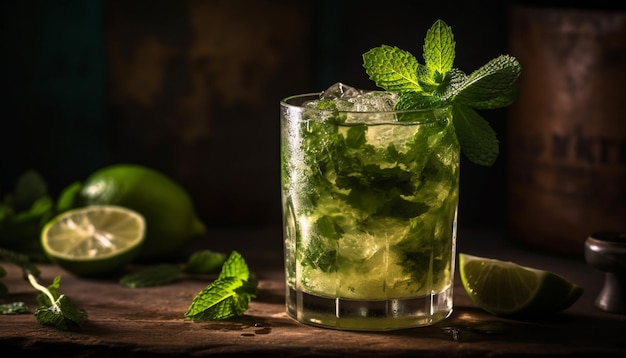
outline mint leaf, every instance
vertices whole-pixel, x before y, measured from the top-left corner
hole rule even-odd
[[[13,193],[6,194],[0,206],[0,247],[26,254],[32,259],[38,261],[48,261],[40,243],[40,231],[43,226],[55,213],[52,199],[47,193],[47,185],[39,173],[30,169],[19,176]]]
[[[174,282],[179,279],[181,274],[197,275],[217,273],[226,260],[226,254],[207,250],[202,250],[193,253],[189,258],[186,264],[181,267],[174,264],[160,264],[143,268],[135,272],[124,275],[119,279],[119,283],[124,286],[131,288],[163,286]]]
[[[442,83],[446,73],[452,69],[455,56],[455,43],[453,34],[451,29],[446,23],[441,20],[437,20],[427,32],[423,49],[423,54],[426,66],[429,74],[434,83]]]
[[[424,284],[437,280],[441,280],[443,275],[447,272],[446,268],[449,264],[449,257],[452,243],[448,240],[438,240],[430,228],[432,224],[431,219],[426,218],[422,225],[413,225],[410,233],[402,240],[396,244],[392,245],[392,249],[402,260],[401,266],[404,272],[410,273],[414,282],[420,282]],[[441,228],[444,230],[451,230],[451,228]],[[424,262],[430,263],[424,266]],[[421,238],[417,240],[414,238]]]
[[[118,282],[122,285],[131,288],[151,287],[169,284],[176,281],[179,277],[181,270],[177,265],[171,264],[161,264],[153,266],[147,267],[132,273],[122,276]]]
[[[36,170],[28,170],[20,175],[17,180],[12,199],[12,203],[15,210],[18,211],[25,210],[31,207],[36,200],[41,197],[47,195],[47,184],[41,175]]]
[[[49,305],[41,306],[35,310],[35,314],[37,321],[44,326],[50,326],[62,330],[70,330],[82,327],[87,318],[86,312],[80,309],[65,295],[61,295],[56,301],[54,305],[47,306]]]
[[[0,307],[0,314],[7,315],[20,314],[29,312],[29,308],[27,306],[24,302],[12,302],[14,303],[1,304]]]
[[[22,254],[9,250],[0,248],[0,261],[7,261],[16,265],[22,268],[25,273],[30,273],[37,276],[41,273],[36,266],[30,262],[29,256]],[[9,291],[8,287],[4,283],[0,282],[0,298],[8,295]],[[6,271],[4,267],[0,266],[0,277],[6,276]]]
[[[303,266],[308,266],[319,269],[325,272],[333,272],[337,270],[337,255],[336,246],[339,239],[343,236],[344,232],[340,224],[342,218],[328,215],[324,215],[314,222],[311,229],[318,235],[311,235],[311,245],[305,245],[301,261]]]
[[[62,330],[71,330],[82,327],[82,326],[87,320],[87,316],[86,312],[80,309],[65,295],[60,295],[54,305],[47,306],[41,306],[35,310],[35,314],[37,321],[44,326],[50,326]]]
[[[458,92],[454,97],[454,101],[471,107],[488,109],[507,106],[515,100],[517,91],[514,84],[519,75],[519,64],[515,58],[507,55],[502,55],[488,62],[488,63],[469,75],[465,81],[455,90]]]
[[[223,264],[222,269],[218,278],[230,277],[234,277],[244,281],[250,280],[250,274],[249,269],[243,257],[237,251],[233,251],[228,258]]]
[[[41,324],[45,326],[51,326],[61,330],[70,330],[81,327],[87,320],[87,313],[83,310],[79,308],[66,296],[59,293],[61,277],[59,276],[55,277],[52,284],[47,288],[40,285],[32,274],[28,274],[28,279],[32,286],[42,292],[36,297],[39,305],[35,312],[36,319]]]
[[[499,95],[490,99],[478,101],[472,101],[468,99],[463,99],[455,101],[461,103],[462,103],[470,107],[481,110],[482,109],[493,109],[506,107],[510,105],[517,99],[519,90],[515,87],[511,87],[503,92]]]
[[[364,65],[366,72],[376,85],[388,91],[420,91],[421,89],[417,79],[417,69],[419,65],[417,60],[411,53],[398,48],[385,45],[380,47],[371,49],[363,55]]]
[[[191,274],[209,274],[218,272],[219,270],[226,261],[227,257],[224,253],[211,251],[212,250],[201,250],[203,251],[194,252],[190,257],[188,261],[183,270],[185,272]]]
[[[185,314],[185,317],[196,321],[219,320],[242,315],[247,310],[249,302],[252,296],[243,289],[243,281],[235,277],[226,277],[216,280],[198,294]]]
[[[37,278],[40,273],[39,269],[29,261],[28,256],[4,249],[0,249],[0,260],[7,261],[19,266],[23,269],[25,277],[34,288],[41,292],[37,297],[37,301],[39,305],[35,312],[35,317],[39,323],[46,326],[51,326],[63,330],[68,330],[80,327],[87,321],[87,313],[83,310],[79,308],[66,296],[59,293],[61,276],[55,277],[52,284],[47,288],[38,283]],[[2,307],[2,311],[7,310],[15,310],[18,314],[24,309],[19,302],[11,305]],[[0,271],[4,272],[4,268]]]
[[[474,163],[485,166],[491,166],[495,161],[499,153],[499,145],[495,133],[487,121],[471,108],[461,104],[453,103],[453,121],[458,139],[463,153]]]
[[[256,282],[252,280],[247,264],[241,255],[237,252],[233,251],[223,265],[220,274],[217,279],[210,284],[195,296],[184,317],[191,320],[196,321],[219,320],[243,315],[249,306],[249,302],[255,297],[256,286]]]
[[[68,186],[63,189],[59,195],[56,202],[56,209],[57,213],[63,212],[79,206],[78,201],[78,196],[83,186],[82,182],[74,182]]]
[[[446,74],[444,82],[439,86],[435,95],[439,98],[445,103],[451,102],[454,96],[459,93],[461,89],[464,85],[467,79],[467,75],[462,71],[458,69],[454,68]]]
[[[18,253],[7,249],[0,248],[0,261],[6,261],[20,267],[27,274],[31,274],[37,277],[40,275],[40,270],[32,263],[27,255]],[[0,276],[4,276],[7,272],[2,268],[0,271],[2,273]]]
[[[398,110],[424,109],[442,106],[446,104],[446,102],[439,98],[419,92],[402,92],[397,103],[396,102],[395,109]],[[399,115],[397,120],[402,121],[403,116]]]

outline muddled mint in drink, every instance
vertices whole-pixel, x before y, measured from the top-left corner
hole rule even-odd
[[[323,296],[362,299],[403,298],[443,290],[451,273],[452,237],[458,197],[459,161],[459,145],[452,127],[450,109],[445,107],[431,111],[392,112],[394,96],[388,93],[360,91],[337,83],[317,99],[303,104],[305,108],[291,141],[285,144],[283,162],[283,189],[293,223],[290,247],[295,250],[296,263],[290,263],[290,283],[305,291]]]

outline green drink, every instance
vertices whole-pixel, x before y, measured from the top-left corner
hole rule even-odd
[[[285,226],[285,243],[288,313],[302,322],[341,329],[368,330],[386,330],[430,324],[448,316],[452,310],[452,290],[459,178],[459,146],[452,124],[451,109],[447,107],[427,110],[347,112],[317,109],[319,95],[305,95],[288,98],[281,104],[282,138],[282,179]]]
[[[420,64],[411,53],[386,45],[372,49],[363,55],[366,73],[384,91],[363,91],[338,83],[321,93],[292,96],[281,101],[281,166],[287,313],[300,322],[330,328],[352,330],[387,330],[430,325],[447,317],[452,313],[460,153],[474,163],[488,167],[497,159],[499,145],[495,133],[477,111],[508,106],[516,97],[515,83],[521,71],[519,63],[512,56],[500,55],[469,75],[452,66],[455,55],[455,44],[450,27],[439,19],[427,32],[423,49],[424,64]]]

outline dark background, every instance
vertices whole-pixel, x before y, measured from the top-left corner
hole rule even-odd
[[[362,53],[383,43],[409,50],[421,60],[423,39],[428,28],[440,18],[453,28],[457,44],[455,66],[469,73],[501,53],[508,53],[509,20],[514,1],[415,2],[401,1],[371,1],[187,0],[183,1],[67,0],[54,1],[28,0],[1,3],[2,48],[1,65],[3,88],[0,129],[0,198],[11,190],[18,175],[29,168],[41,172],[53,197],[68,184],[85,178],[93,171],[111,163],[130,162],[148,165],[172,177],[191,193],[200,216],[210,227],[247,226],[281,226],[278,111],[280,99],[292,94],[320,91],[336,81],[364,88],[374,88],[362,67]],[[506,110],[495,110],[482,113],[499,135],[501,155],[493,167],[487,168],[462,161],[459,228],[504,229],[506,224]]]

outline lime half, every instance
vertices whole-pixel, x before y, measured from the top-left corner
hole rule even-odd
[[[501,316],[531,316],[544,315],[559,312],[569,307],[581,296],[583,288],[552,272],[523,266],[511,262],[468,255],[461,253],[459,257],[459,268],[462,284],[467,294],[475,304],[490,313]]]
[[[67,211],[50,220],[44,227],[41,234],[41,241],[44,251],[51,261],[70,272],[82,276],[104,276],[117,272],[136,257],[144,240],[145,232],[145,221],[143,216],[134,211],[124,207],[116,206],[101,206],[95,205]]]

